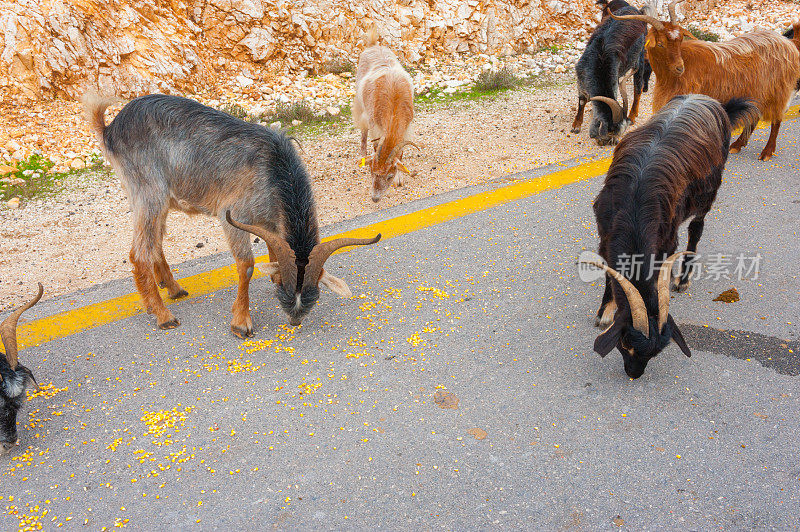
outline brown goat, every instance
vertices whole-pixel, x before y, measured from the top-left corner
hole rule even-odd
[[[393,180],[398,187],[403,185],[402,177],[396,171],[409,172],[401,162],[404,148],[408,144],[418,147],[407,139],[410,125],[413,118],[413,97],[414,91],[412,79],[389,48],[377,45],[378,35],[373,27],[365,37],[367,47],[360,55],[357,69],[355,94],[352,110],[354,123],[361,131],[361,166],[369,165],[373,180],[371,195],[373,201],[378,202]],[[375,153],[368,158],[367,143],[368,136],[372,137]]]
[[[650,27],[645,47],[648,58],[656,78],[653,100],[653,113],[657,112],[675,96],[693,93],[705,94],[724,103],[734,98],[748,98],[756,103],[764,120],[772,123],[770,137],[759,158],[766,161],[773,156],[782,119],[800,73],[800,52],[791,42],[775,32],[755,31],[723,43],[714,43],[697,40],[676,22],[675,5],[683,0],[674,0],[669,4],[670,22],[662,21],[647,15],[610,16],[616,19],[646,21]],[[745,125],[743,132],[730,148],[731,153],[736,153],[746,145],[756,123]]]

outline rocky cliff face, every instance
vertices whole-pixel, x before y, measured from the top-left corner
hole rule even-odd
[[[382,37],[408,64],[465,53],[507,54],[531,50],[560,39],[584,38],[595,23],[598,10],[594,0],[199,0],[0,0],[0,93],[28,98],[61,97],[76,98],[88,88],[127,97],[149,92],[193,92],[216,83],[237,83],[244,90],[253,80],[268,81],[271,76],[304,71],[318,72],[326,61],[338,59],[357,60],[360,39],[366,29],[375,23]]]

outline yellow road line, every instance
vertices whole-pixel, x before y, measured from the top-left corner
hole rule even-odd
[[[378,233],[383,234],[383,240],[399,236],[546,191],[602,175],[607,171],[612,158],[608,157],[588,163],[510,185],[431,207],[335,235],[326,239],[345,237],[371,237]],[[37,345],[126,318],[142,312],[141,298],[137,292],[63,312],[22,325],[18,329],[19,349]],[[180,279],[180,283],[189,293],[192,299],[235,285],[239,281],[235,266],[231,265]],[[800,114],[800,106],[794,106],[787,111],[786,120],[797,118]],[[262,255],[255,260],[261,262],[268,260],[267,255]],[[761,122],[758,127],[765,129],[769,124]],[[174,302],[166,298],[165,303],[170,304]],[[256,270],[254,278],[261,276]]]

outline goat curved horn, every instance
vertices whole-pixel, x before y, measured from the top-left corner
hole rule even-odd
[[[18,353],[16,333],[17,323],[21,315],[37,303],[43,295],[44,289],[42,284],[38,282],[38,294],[30,301],[13,312],[0,325],[0,337],[5,349],[5,356],[8,363],[12,370],[16,370],[18,366]]]
[[[310,286],[316,286],[319,280],[324,265],[327,260],[334,252],[343,247],[358,245],[369,245],[377,242],[381,239],[381,234],[377,234],[374,238],[339,238],[331,241],[319,243],[314,247],[309,255],[309,261],[306,267],[304,275],[303,287]]]
[[[411,141],[404,141],[395,146],[395,147],[387,158],[389,161],[401,150],[407,145],[411,145],[418,150],[421,151],[421,149],[418,145]]]
[[[593,261],[586,261],[587,264],[591,264],[604,270],[618,282],[623,290],[628,300],[632,318],[633,327],[644,335],[649,337],[649,321],[645,304],[640,294],[634,285],[620,273],[601,262]]]
[[[295,253],[284,239],[276,234],[258,226],[238,223],[232,219],[229,209],[226,213],[226,220],[230,225],[259,237],[267,243],[270,249],[276,253],[276,257],[281,275],[281,283],[287,291],[295,291],[297,282],[297,270]]]
[[[597,101],[605,103],[611,108],[612,114],[612,119],[615,124],[621,123],[624,117],[625,113],[623,109],[620,105],[615,99],[603,96],[595,96],[589,99],[592,101]]]
[[[670,284],[673,264],[679,257],[688,253],[688,250],[670,255],[662,264],[660,268],[657,287],[659,312],[658,324],[659,333],[666,323],[669,312],[670,288]]]
[[[662,22],[656,18],[649,15],[624,15],[618,16],[613,13],[609,13],[609,16],[616,20],[622,20],[641,21],[652,25],[655,29],[660,31],[664,30],[664,26]]]
[[[385,138],[381,137],[377,139],[373,139],[373,143],[378,143],[373,145],[375,152],[375,160],[378,160],[383,149],[384,145],[384,139]]]
[[[670,21],[673,25],[677,25],[677,20],[676,5],[683,2],[685,0],[672,0],[668,6],[668,9],[670,17]]]

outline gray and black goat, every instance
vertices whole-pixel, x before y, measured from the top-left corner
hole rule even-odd
[[[10,450],[18,444],[17,425],[17,414],[25,398],[25,389],[32,382],[36,382],[32,373],[27,367],[19,364],[17,341],[17,323],[21,315],[37,303],[41,299],[44,290],[40,282],[38,288],[38,293],[31,301],[12,312],[0,325],[0,337],[6,354],[0,360],[0,455],[4,454]]]
[[[792,27],[791,27],[783,33],[783,36],[792,41],[800,51],[800,21],[798,21],[793,23]],[[797,80],[796,90],[800,91],[800,79]]]
[[[298,325],[318,300],[320,284],[343,296],[352,295],[346,283],[326,272],[323,266],[330,255],[344,246],[374,244],[381,236],[367,239],[342,238],[320,243],[317,215],[310,178],[290,138],[279,132],[241,120],[187,98],[156,94],[137,98],[128,103],[106,127],[104,110],[115,101],[90,95],[85,100],[87,114],[107,159],[114,168],[126,191],[134,218],[134,237],[130,255],[135,283],[148,312],[155,314],[160,329],[178,327],[179,322],[165,306],[156,286],[165,287],[171,300],[188,295],[174,278],[161,248],[169,210],[178,210],[191,214],[201,213],[219,218],[236,263],[238,274],[238,292],[233,307],[232,332],[239,337],[254,336],[249,307],[249,284],[255,264],[248,232],[266,241],[271,262],[257,267],[277,284],[277,296],[292,325]]]
[[[683,95],[674,98],[645,124],[625,136],[615,149],[605,183],[593,204],[600,240],[599,253],[605,262],[590,262],[606,271],[605,291],[596,321],[598,327],[608,327],[595,339],[594,350],[604,357],[615,347],[622,353],[626,373],[632,378],[641,377],[649,360],[661,351],[674,339],[687,357],[691,353],[669,311],[670,283],[679,292],[689,287],[697,245],[704,227],[704,218],[715,200],[728,154],[732,128],[749,120],[757,120],[760,110],[751,100],[735,99],[723,105],[707,96]],[[690,217],[687,251],[676,254],[679,226]],[[680,276],[672,280],[672,267],[676,259],[685,254]]]
[[[621,0],[597,0],[603,8],[603,18],[588,40],[587,45],[576,66],[578,94],[578,110],[572,126],[572,133],[580,133],[585,107],[589,101],[593,102],[593,111],[589,134],[600,145],[616,144],[629,125],[635,122],[638,115],[641,93],[646,90],[650,70],[647,65],[644,50],[647,27],[645,23],[615,20],[607,15],[612,12],[617,15],[628,14],[641,14],[652,11],[649,5],[640,10]],[[633,77],[634,87],[634,99],[628,113],[627,75]],[[618,93],[622,99],[622,105],[617,101]]]

